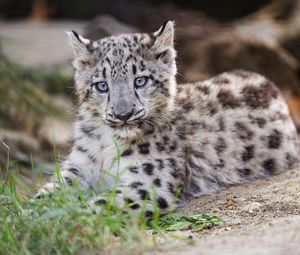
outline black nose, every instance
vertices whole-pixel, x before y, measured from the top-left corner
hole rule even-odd
[[[115,117],[122,121],[127,121],[133,114],[134,110],[126,112],[124,112],[114,113]]]

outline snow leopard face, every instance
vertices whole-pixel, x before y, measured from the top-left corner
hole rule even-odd
[[[168,21],[158,31],[152,34],[124,34],[117,36],[113,36],[96,41],[91,41],[82,37],[75,32],[68,32],[70,40],[74,53],[75,81],[80,103],[84,107],[86,111],[92,111],[92,116],[101,118],[104,123],[113,129],[118,136],[123,138],[136,135],[140,132],[151,132],[157,121],[167,121],[175,94],[175,79],[176,69],[174,43],[173,44],[174,31],[173,22]]]

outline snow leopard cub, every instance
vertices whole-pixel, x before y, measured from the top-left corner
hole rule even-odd
[[[198,196],[205,193],[215,191],[225,186],[275,174],[293,167],[299,159],[299,148],[296,130],[283,97],[273,83],[261,75],[241,70],[221,74],[208,80],[180,85],[175,80],[176,70],[174,42],[174,24],[169,20],[154,34],[124,34],[93,41],[84,38],[73,31],[68,33],[74,54],[76,92],[79,100],[77,118],[75,124],[75,141],[69,157],[62,165],[61,174],[66,185],[71,185],[76,181],[82,189],[100,188],[110,190],[117,185],[117,202],[120,207],[129,208],[139,212],[142,205],[146,205],[145,215],[151,217],[153,208],[157,206],[162,214],[175,208],[178,202],[188,196]],[[37,196],[54,191],[58,184],[54,180],[40,189]],[[99,210],[106,201],[101,194],[90,201],[90,205]],[[119,160],[115,160],[117,150],[116,143],[121,151]]]

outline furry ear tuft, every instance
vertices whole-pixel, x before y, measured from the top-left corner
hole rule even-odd
[[[172,21],[166,21],[159,29],[159,30],[153,33],[154,39],[153,43],[152,48],[156,54],[155,58],[158,60],[162,61],[163,63],[171,66],[175,66],[175,62],[176,52],[174,48],[174,22]]]
[[[91,65],[92,63],[91,52],[92,54],[92,44],[90,40],[83,37],[76,32],[72,30],[73,31],[67,31],[66,33],[69,39],[69,42],[73,50],[74,58],[75,58],[73,64],[76,69],[83,69],[83,68]]]
[[[83,37],[76,32],[74,31],[67,31],[66,34],[68,35],[69,41],[70,44],[73,50],[75,57],[80,55],[82,54],[86,54],[88,50],[88,48],[86,48],[90,45],[91,41],[90,40]]]
[[[170,47],[173,48],[174,46],[174,22],[172,21],[166,21],[159,29],[159,30],[153,33],[154,39],[155,40],[153,45],[156,49],[163,50]]]

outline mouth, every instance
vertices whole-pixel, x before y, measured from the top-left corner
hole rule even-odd
[[[153,133],[154,129],[154,125],[155,125],[152,118],[148,117],[149,118],[143,117],[145,118],[140,118],[132,120],[125,121],[111,120],[106,119],[104,120],[106,124],[112,128],[114,133],[116,137],[124,139],[133,138],[138,136],[142,133],[146,134],[150,134]]]
[[[140,132],[142,132],[141,126],[142,122],[138,123],[129,123],[126,122],[122,123],[113,124],[108,125],[114,130],[114,135],[115,133],[116,137],[124,139],[133,138],[137,136]]]
[[[105,119],[106,124],[115,129],[122,129],[135,128],[139,127],[143,124],[144,120],[144,118],[140,118],[136,119],[127,121],[117,121],[109,119]]]

